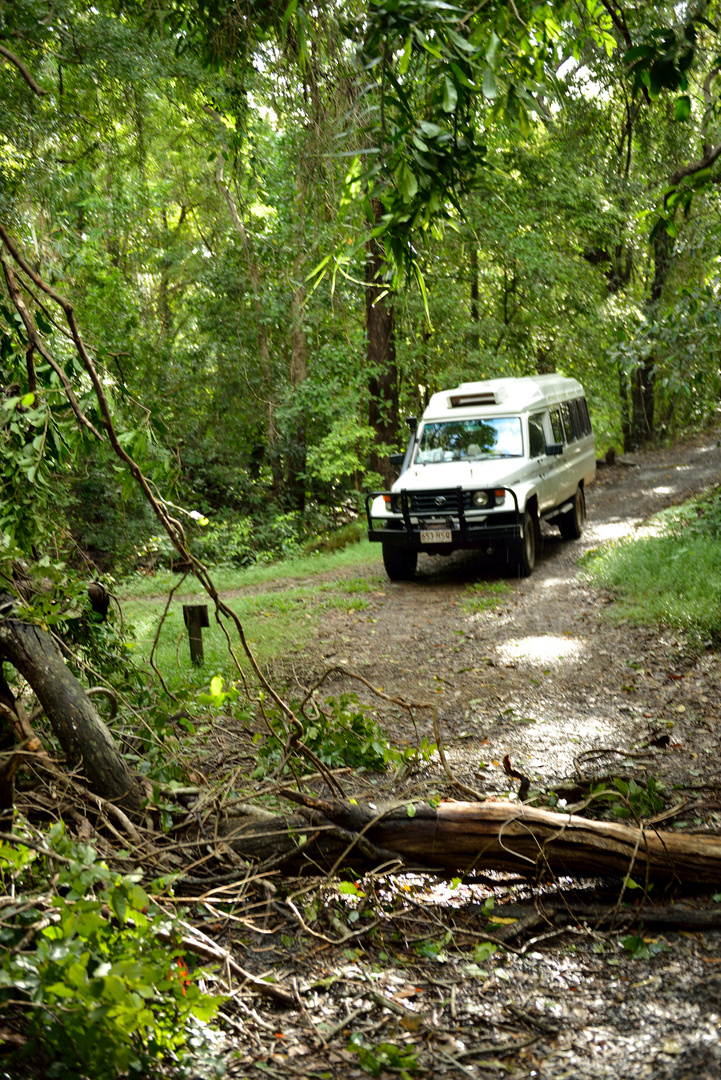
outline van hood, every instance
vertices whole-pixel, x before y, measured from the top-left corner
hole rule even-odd
[[[499,486],[511,487],[529,475],[538,473],[538,462],[516,458],[510,459],[494,458],[471,462],[467,461],[449,462],[410,466],[393,484],[391,490],[395,492],[429,489],[434,490],[462,487],[463,489],[488,488]]]

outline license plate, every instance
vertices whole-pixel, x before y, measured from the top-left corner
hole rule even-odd
[[[420,530],[420,543],[425,544],[452,543],[452,531],[449,529],[433,529],[431,530]]]

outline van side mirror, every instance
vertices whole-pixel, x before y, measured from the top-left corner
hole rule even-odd
[[[418,420],[416,416],[410,416],[406,418],[406,422],[410,428],[411,432],[416,432],[418,424]]]
[[[553,444],[547,444],[545,448],[545,452],[547,456],[558,456],[563,454],[564,448],[564,443],[555,443]]]
[[[389,455],[389,460],[392,466],[401,466],[405,458],[405,452],[400,453],[393,453]]]

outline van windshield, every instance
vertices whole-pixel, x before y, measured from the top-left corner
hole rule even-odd
[[[419,448],[416,460],[418,464],[426,464],[450,461],[513,457],[523,457],[523,448],[521,422],[519,416],[498,418],[431,422],[424,424],[421,435]]]

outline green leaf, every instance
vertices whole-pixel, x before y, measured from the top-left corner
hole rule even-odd
[[[473,955],[475,963],[483,963],[498,950],[498,946],[494,943],[486,941],[487,942],[480,942],[475,946]]]
[[[127,911],[127,903],[125,895],[118,887],[110,891],[109,897],[111,906],[119,922],[124,925]]]
[[[653,241],[658,234],[665,225],[665,220],[663,217],[659,217],[655,222],[651,231],[649,235],[649,240]]]
[[[476,46],[448,27],[447,34],[449,39],[459,50],[468,54],[473,54],[477,51]]]
[[[477,86],[468,78],[459,65],[455,63],[451,63],[451,68],[456,79],[459,84],[473,91],[477,91]]]
[[[357,885],[351,882],[341,882],[339,885],[339,892],[346,895],[359,896],[363,896],[366,894]]]
[[[677,98],[674,107],[674,113],[676,121],[683,122],[689,120],[691,113],[691,101],[689,95],[684,95]]]
[[[458,100],[458,95],[456,87],[451,78],[446,75],[444,81],[443,108],[446,113],[452,113],[456,108]]]
[[[410,63],[412,48],[412,37],[410,34],[406,40],[406,41],[399,65],[399,69],[401,76],[406,74]]]
[[[32,391],[21,398],[21,406],[28,408],[35,402],[35,395]]]
[[[281,30],[283,38],[285,38],[288,29],[288,25],[293,16],[298,5],[298,0],[291,0],[284,13],[281,24]]]
[[[632,64],[640,59],[646,59],[652,57],[654,51],[652,47],[646,46],[634,46],[625,53],[623,57],[623,62],[626,64]]]
[[[410,202],[414,197],[418,190],[418,182],[415,175],[405,162],[401,166],[398,179],[400,191],[405,201]]]
[[[421,121],[419,126],[426,136],[431,139],[436,138],[443,133],[443,129],[439,126],[437,124],[426,121]],[[9,403],[6,403],[5,408],[11,407]]]
[[[416,810],[413,803],[408,803],[406,810],[407,816],[410,818],[414,818],[416,815]]]
[[[498,94],[498,86],[493,72],[491,68],[487,67],[484,74],[482,86],[482,91],[485,98],[492,101]]]

